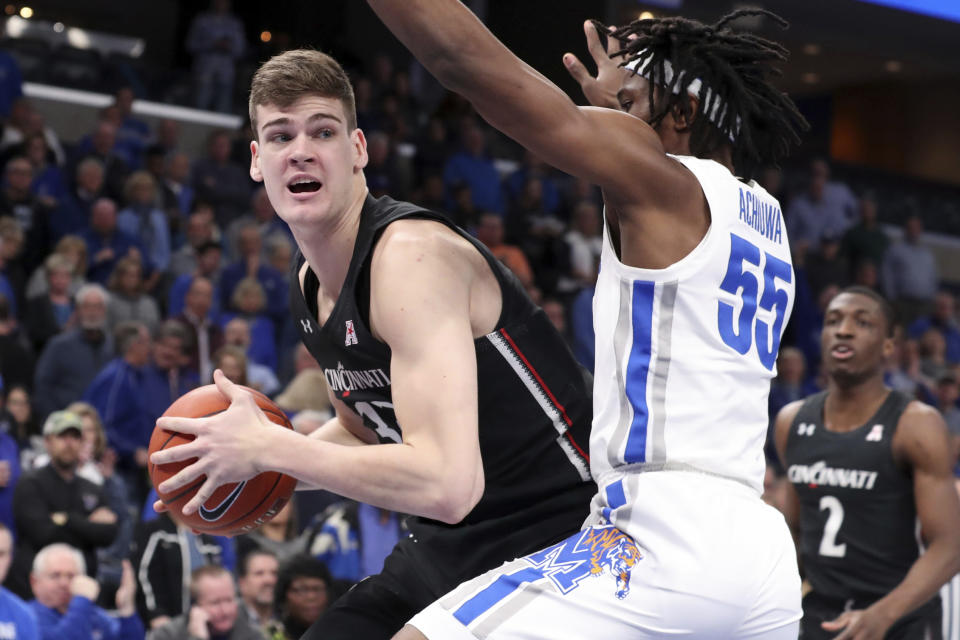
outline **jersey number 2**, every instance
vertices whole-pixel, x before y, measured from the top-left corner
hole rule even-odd
[[[830,496],[822,496],[820,502],[820,511],[826,510],[829,512],[824,528],[819,550],[820,555],[830,557],[841,558],[845,556],[846,548],[846,543],[837,544],[836,539],[841,525],[844,518],[844,510],[842,504],[836,497]]]
[[[792,280],[792,271],[789,263],[759,249],[756,245],[736,235],[731,233],[731,250],[727,271],[720,285],[721,290],[740,298],[741,308],[735,324],[735,306],[721,300],[718,309],[718,329],[723,342],[741,354],[746,354],[755,340],[759,359],[765,368],[772,370],[775,363],[779,347],[782,327],[789,302],[788,290],[777,288],[777,280],[790,284]],[[766,321],[756,318],[758,306],[761,310],[775,312],[772,330]],[[744,262],[761,268],[761,257],[764,258],[762,288],[757,276],[750,270],[744,269]]]

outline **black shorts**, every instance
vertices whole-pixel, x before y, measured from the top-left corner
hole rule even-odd
[[[822,597],[812,591],[802,600],[803,616],[800,626],[800,640],[830,640],[838,635],[839,631],[828,632],[821,627],[821,623],[839,617],[847,608],[856,609],[863,609],[870,605],[870,601],[846,601]],[[885,636],[885,640],[942,640],[942,613],[940,599],[937,595],[929,602],[895,622]]]
[[[383,572],[363,580],[334,602],[303,636],[303,640],[389,640],[416,614],[443,594],[436,594],[421,582],[409,566],[406,559],[395,552],[386,559]]]

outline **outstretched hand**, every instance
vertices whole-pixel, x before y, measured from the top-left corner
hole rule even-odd
[[[608,36],[605,48],[601,42],[599,31],[602,27],[596,22],[588,20],[583,23],[589,52],[597,67],[597,76],[592,76],[582,62],[572,53],[564,53],[563,58],[564,65],[573,78],[578,82],[586,98],[592,106],[611,108],[619,108],[617,93],[620,89],[623,78],[628,72],[619,66],[619,59],[612,59],[611,55],[622,48],[622,43]]]
[[[224,411],[212,416],[203,418],[161,417],[156,426],[172,431],[195,436],[194,441],[152,453],[150,461],[156,464],[164,464],[198,458],[195,462],[185,467],[176,474],[159,485],[158,491],[169,493],[195,482],[202,476],[207,476],[197,493],[181,509],[186,516],[194,513],[209,499],[217,487],[233,482],[239,482],[253,477],[261,471],[258,460],[270,435],[263,429],[283,429],[270,421],[258,406],[252,394],[229,380],[219,369],[214,372],[214,381],[220,391],[230,402],[230,406]]]

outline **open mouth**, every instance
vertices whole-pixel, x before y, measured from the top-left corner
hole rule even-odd
[[[851,358],[855,353],[853,349],[847,345],[836,345],[831,349],[830,354],[834,359],[843,360]]]
[[[289,191],[296,194],[305,193],[312,193],[318,191],[322,186],[320,182],[310,179],[305,178],[303,179],[299,179],[294,181],[288,185]]]

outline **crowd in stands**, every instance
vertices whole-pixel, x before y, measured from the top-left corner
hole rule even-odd
[[[403,530],[402,516],[326,494],[300,497],[261,529],[235,539],[195,534],[152,508],[146,451],[154,422],[174,399],[211,379],[214,368],[275,398],[301,432],[310,432],[331,415],[323,372],[300,343],[286,307],[294,240],[261,188],[248,178],[249,131],[213,131],[200,157],[184,152],[178,122],[164,118],[152,126],[132,113],[134,90],[122,85],[79,140],[64,140],[22,94],[0,103],[0,504],[0,624],[36,625],[38,638],[209,638],[297,638],[340,592],[377,570]],[[409,74],[381,55],[368,73],[354,69],[358,117],[369,143],[368,185],[373,195],[406,199],[446,214],[490,248],[548,314],[587,370],[593,367],[592,299],[602,241],[602,200],[597,188],[559,173],[483,125],[463,100],[450,93],[434,100],[414,93]],[[940,281],[932,253],[921,241],[924,221],[916,214],[898,220],[903,236],[893,240],[877,217],[882,201],[831,179],[828,163],[817,158],[804,173],[787,177],[770,167],[757,178],[781,202],[794,253],[797,295],[770,397],[770,413],[824,386],[819,366],[819,336],[826,304],[839,287],[855,283],[885,292],[898,309],[897,355],[888,365],[888,383],[940,408],[960,444],[960,331],[954,296]],[[187,40],[191,50],[209,56],[196,72],[210,81],[204,107],[222,100],[236,46],[231,25],[214,10]],[[771,482],[779,471],[771,448]],[[30,603],[20,608],[10,592]]]

